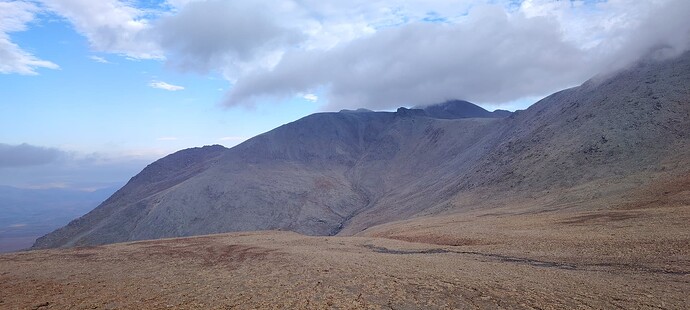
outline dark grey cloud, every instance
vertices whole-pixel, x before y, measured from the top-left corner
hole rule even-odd
[[[231,92],[227,104],[243,104],[262,95],[286,95],[322,86],[328,86],[331,109],[363,107],[378,109],[389,108],[401,105],[415,105],[457,98],[482,102],[500,102],[526,96],[537,95],[559,86],[573,83],[592,73],[578,64],[588,61],[586,53],[562,39],[558,24],[554,21],[543,17],[529,18],[521,17],[511,18],[500,8],[487,8],[473,14],[473,21],[456,25],[420,23],[380,31],[373,35],[327,51],[296,52],[287,54],[273,70],[260,71],[240,79]]]
[[[14,145],[4,144],[0,143],[0,168],[44,165],[58,161],[67,157],[67,153],[55,148],[48,148],[26,144]]]
[[[206,73],[226,67],[256,60],[270,52],[283,46],[295,43],[303,39],[300,32],[278,23],[280,19],[271,15],[273,10],[269,4],[256,1],[236,1],[210,0],[189,3],[176,14],[165,17],[158,21],[152,30],[161,47],[168,52],[168,63],[179,69],[202,73]]]
[[[467,20],[454,24],[415,23],[379,31],[369,36],[326,50],[296,51],[288,52],[274,68],[254,71],[239,78],[224,101],[226,105],[249,105],[261,98],[287,97],[325,87],[329,101],[328,110],[363,107],[375,109],[386,109],[404,105],[427,104],[455,98],[484,103],[500,103],[531,96],[542,96],[554,91],[579,84],[588,78],[603,71],[620,68],[661,47],[668,54],[675,54],[688,49],[690,1],[670,0],[648,12],[648,16],[635,26],[626,28],[593,47],[585,47],[565,37],[561,25],[555,18],[540,16],[528,17],[521,14],[508,14],[500,7],[483,7],[471,11]]]
[[[42,147],[26,144],[16,145],[0,144],[0,186],[4,185],[25,188],[62,188],[88,190],[123,184],[155,159],[132,157],[119,157],[115,158],[98,153],[86,154],[81,154],[74,152],[69,152],[55,148]]]
[[[154,160],[132,159],[124,159],[113,161],[96,161],[88,159],[73,159],[55,162],[38,166],[10,167],[3,168],[0,174],[0,185],[4,185],[22,188],[60,188],[82,190],[92,190],[126,183],[129,179],[141,171],[147,165]]]

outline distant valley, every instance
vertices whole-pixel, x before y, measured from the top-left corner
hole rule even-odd
[[[100,189],[92,192],[62,189],[23,189],[6,186],[0,186],[0,228],[0,252],[6,252],[29,248],[34,243],[35,239],[68,223],[72,220],[89,212],[118,189],[114,187]]]

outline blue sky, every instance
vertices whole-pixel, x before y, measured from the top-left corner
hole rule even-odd
[[[84,152],[149,153],[156,156],[183,148],[211,144],[233,145],[247,138],[315,111],[317,106],[308,100],[298,99],[283,103],[250,107],[223,107],[219,103],[230,83],[216,74],[203,75],[187,74],[168,69],[160,60],[134,59],[123,55],[93,52],[85,38],[74,31],[70,24],[58,18],[48,21],[38,20],[29,30],[11,35],[13,41],[38,57],[49,59],[60,66],[59,70],[39,69],[37,75],[0,74],[0,96],[3,102],[0,108],[0,142],[11,144],[27,143]],[[175,85],[184,85],[184,90],[172,91],[150,87],[150,83],[162,81]]]
[[[457,99],[471,100],[488,109],[522,109],[554,91],[579,84],[595,74],[623,67],[663,43],[673,54],[687,49],[689,2],[680,0],[642,1],[556,1],[546,0],[512,1],[489,0],[441,1],[295,1],[172,0],[166,1],[72,0],[0,1],[0,56],[0,104],[0,184],[22,187],[61,187],[90,189],[124,182],[153,160],[180,149],[217,143],[230,147],[260,133],[315,112],[364,107],[380,111]],[[42,154],[56,155],[53,160],[43,160]]]

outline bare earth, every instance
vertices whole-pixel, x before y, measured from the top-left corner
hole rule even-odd
[[[359,237],[309,237],[289,232],[238,233],[118,244],[98,247],[37,251],[0,255],[0,309],[182,309],[315,308],[351,309],[360,308],[389,309],[514,308],[537,309],[601,309],[605,308],[690,309],[690,205],[577,212],[543,212],[536,214],[501,213],[501,208],[487,213],[468,213],[418,219],[375,227],[361,233]]]

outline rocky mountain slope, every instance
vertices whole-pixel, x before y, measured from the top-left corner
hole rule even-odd
[[[123,241],[249,230],[289,230],[312,235],[355,234],[375,225],[422,215],[434,215],[500,207],[517,202],[532,201],[529,212],[605,208],[597,198],[621,197],[620,204],[632,189],[687,174],[690,155],[690,53],[674,59],[641,62],[634,67],[607,77],[597,77],[578,87],[559,92],[542,100],[526,110],[512,114],[504,111],[489,112],[463,101],[454,101],[422,109],[399,109],[395,112],[346,111],[314,114],[251,139],[231,149],[215,146],[180,151],[153,163],[95,210],[37,241],[34,247],[41,248],[104,244]]]

